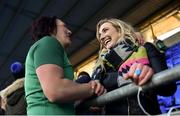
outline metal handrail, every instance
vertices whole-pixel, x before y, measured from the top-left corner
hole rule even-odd
[[[85,101],[80,105],[87,106],[102,106],[113,101],[115,101],[129,96],[137,93],[140,86],[138,86],[133,83],[130,84],[114,90],[100,96],[90,100]],[[161,85],[161,84],[174,82],[180,80],[180,65],[178,65],[174,67],[175,68],[165,70],[158,73],[154,74],[152,78],[148,83],[143,86],[141,86],[142,90],[149,90],[153,88],[155,88]]]

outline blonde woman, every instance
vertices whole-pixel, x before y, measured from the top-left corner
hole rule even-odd
[[[135,31],[132,26],[118,19],[104,19],[100,21],[97,25],[97,29],[96,34],[98,40],[100,44],[99,57],[96,64],[94,72],[92,76],[95,79],[99,79],[101,83],[106,87],[107,91],[109,91],[133,82],[140,86],[146,84],[151,78],[154,73],[161,71],[167,68],[166,65],[163,54],[160,54],[152,44],[146,43],[142,47],[143,39],[141,34]],[[156,96],[158,94],[169,96],[175,92],[176,88],[175,84],[167,85],[166,83],[162,88],[167,90],[166,92],[162,92],[160,86],[158,89],[145,92],[141,92],[140,97],[141,104],[144,109],[140,108],[137,100],[137,96],[130,96],[122,100],[113,102],[107,105],[106,106],[106,114],[110,115],[114,114],[118,115],[137,114],[161,114]]]

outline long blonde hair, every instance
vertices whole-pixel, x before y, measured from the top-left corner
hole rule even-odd
[[[97,65],[93,68],[95,69],[100,66],[105,70],[104,64],[102,58],[101,60],[101,55],[105,53],[106,52],[108,51],[103,47],[103,46],[100,41],[100,39],[99,28],[100,28],[102,24],[107,23],[107,22],[112,24],[117,30],[120,34],[119,34],[120,36],[118,42],[117,40],[117,44],[123,41],[125,42],[125,39],[127,39],[131,40],[134,44],[138,44],[137,42],[137,38],[136,33],[137,33],[132,26],[118,19],[112,18],[107,18],[100,20],[97,25],[96,28],[96,36],[100,44],[100,47],[99,54],[96,64]]]

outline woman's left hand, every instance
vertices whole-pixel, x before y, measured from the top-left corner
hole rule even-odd
[[[129,79],[129,78],[133,80],[133,82],[137,83],[136,84],[141,86],[142,85],[143,85],[148,82],[154,73],[153,69],[150,67],[146,65],[139,63],[134,63],[130,68],[128,72],[127,73],[123,75],[124,79]]]
[[[145,42],[143,37],[141,33],[139,32],[135,32],[136,38],[138,42],[140,45],[144,45]]]

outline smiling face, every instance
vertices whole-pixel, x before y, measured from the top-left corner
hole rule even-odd
[[[70,39],[71,31],[66,27],[65,23],[58,19],[56,20],[57,30],[55,37],[60,41],[60,42],[64,48],[70,45],[71,43],[71,37]]]
[[[98,39],[103,46],[104,48],[109,49],[113,47],[117,44],[117,42],[120,37],[120,33],[110,22],[106,22],[104,23],[101,25],[100,25],[98,33],[99,37]]]

